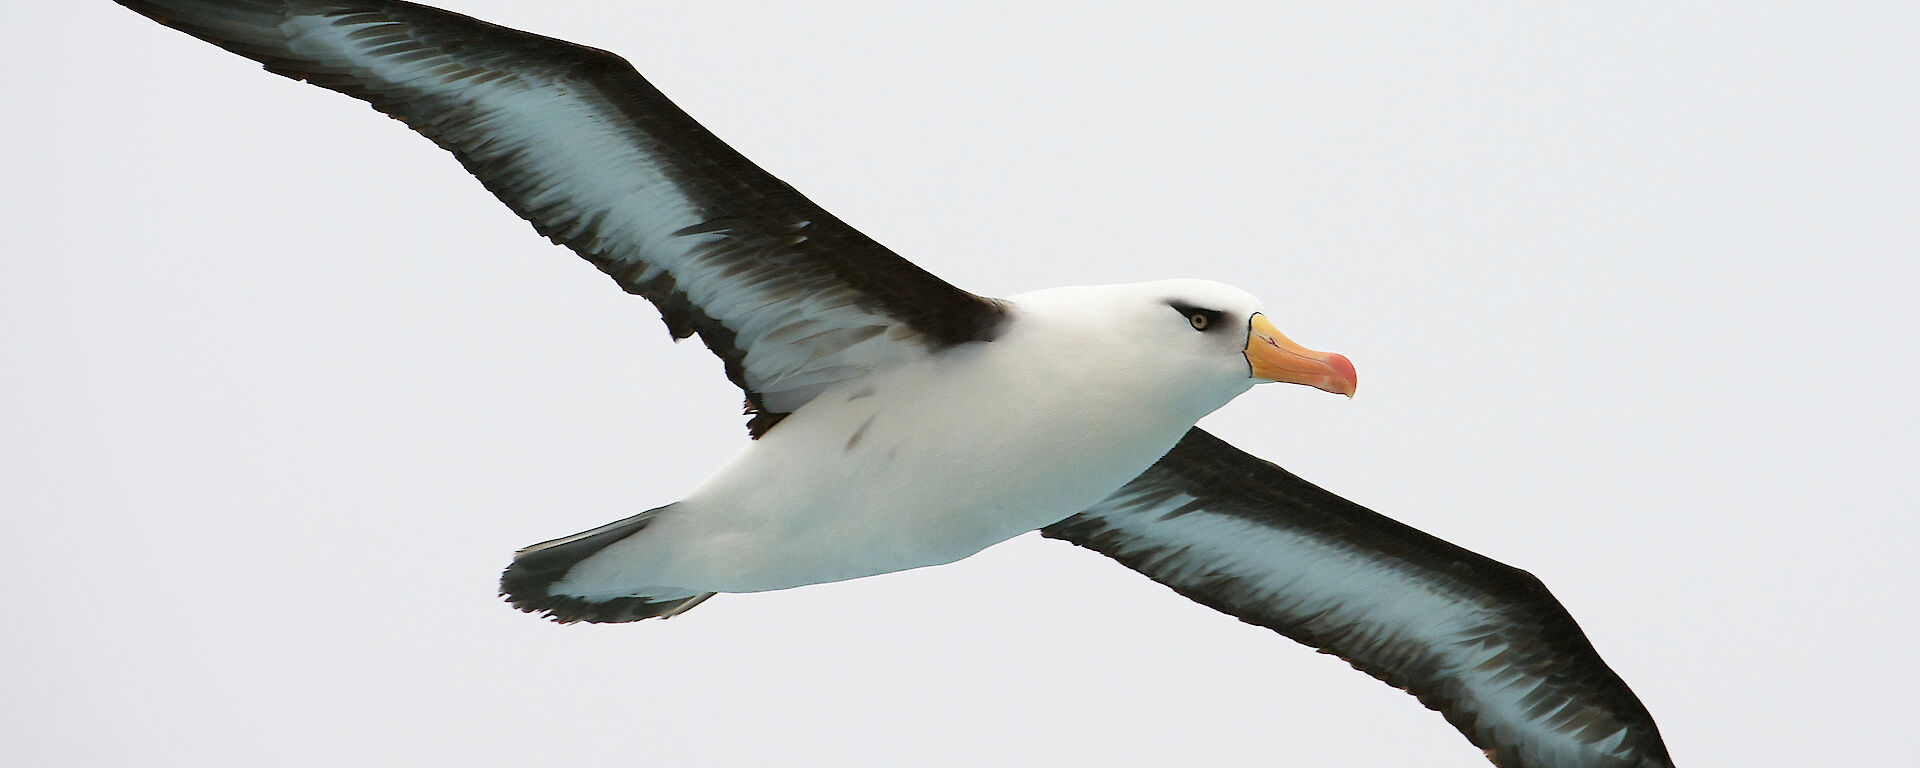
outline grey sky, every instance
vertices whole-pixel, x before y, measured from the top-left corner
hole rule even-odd
[[[1196,9],[1003,3],[931,15],[893,3],[749,5],[442,0],[455,11],[620,52],[704,125],[853,225],[957,285],[996,296],[1049,285],[1190,276],[1232,282],[1265,298],[1274,322],[1300,343],[1349,355],[1362,376],[1353,402],[1299,388],[1259,388],[1204,422],[1218,434],[1374,509],[1543,577],[1651,709],[1680,765],[1872,765],[1906,753],[1914,659],[1915,313],[1920,245],[1920,13],[1911,4],[1765,5],[1620,3],[1580,10],[1247,4]],[[976,765],[984,764],[1485,766],[1476,749],[1414,699],[1282,638],[1199,607],[1092,553],[1028,536],[953,566],[773,594],[720,597],[669,623],[561,628],[512,611],[492,591],[513,549],[675,499],[744,442],[736,392],[698,344],[671,346],[652,308],[532,232],[431,144],[354,101],[265,74],[256,66],[99,0],[0,9],[0,70],[13,101],[0,306],[0,500],[13,619],[0,624],[0,762],[23,765],[343,764]]]

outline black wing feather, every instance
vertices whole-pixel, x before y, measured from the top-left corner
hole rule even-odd
[[[1464,550],[1346,500],[1194,428],[1166,457],[1103,503],[1043,530],[1043,534],[1099,551],[1203,604],[1340,657],[1364,672],[1410,692],[1443,715],[1498,765],[1508,768],[1663,768],[1672,764],[1652,716],[1620,677],[1603,662],[1569,613],[1534,575]]]
[[[749,413],[760,414],[756,435],[830,385],[920,354],[994,337],[1005,316],[999,303],[956,288],[892,252],[834,217],[711,135],[615,54],[397,0],[116,0],[138,13],[264,64],[269,71],[362,99],[446,148],[491,191],[542,234],[576,251],[627,290],[656,304],[675,339],[697,334],[724,362],[727,375],[746,393]]]

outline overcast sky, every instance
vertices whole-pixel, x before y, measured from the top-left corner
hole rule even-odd
[[[1920,13],[1914,4],[1609,3],[1577,10],[1421,4],[987,4],[929,15],[898,3],[759,4],[444,0],[456,11],[620,52],[703,124],[844,219],[956,285],[993,296],[1053,285],[1189,276],[1229,281],[1264,297],[1275,323],[1301,343],[1350,355],[1362,381],[1352,402],[1299,387],[1258,388],[1204,422],[1224,438],[1373,508],[1543,578],[1651,710],[1681,766],[1876,765],[1910,755],[1915,662],[1915,290],[1920,287]],[[0,573],[11,617],[0,624],[0,761],[13,765],[1128,765],[1485,766],[1477,750],[1415,699],[1278,636],[1200,607],[1095,554],[1029,535],[954,566],[778,593],[720,597],[671,622],[561,627],[512,611],[493,592],[513,550],[676,499],[745,442],[737,395],[703,347],[670,344],[654,309],[530,230],[431,144],[357,102],[285,79],[100,0],[0,8],[0,80],[10,99],[0,294]]]

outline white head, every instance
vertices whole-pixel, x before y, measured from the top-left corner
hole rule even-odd
[[[1170,396],[1202,415],[1219,407],[1256,384],[1276,381],[1303,384],[1351,397],[1357,382],[1353,366],[1342,355],[1312,351],[1291,342],[1262,316],[1260,302],[1245,291],[1209,280],[1177,279],[1132,284],[1057,288],[1009,297],[1025,321],[1029,317],[1047,342],[1059,348],[1058,358],[1101,380],[1119,379],[1142,392]]]

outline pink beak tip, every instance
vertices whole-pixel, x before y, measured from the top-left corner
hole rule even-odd
[[[1350,360],[1343,355],[1336,353],[1328,353],[1324,362],[1334,371],[1326,391],[1345,395],[1351,399],[1357,390],[1357,372]]]

